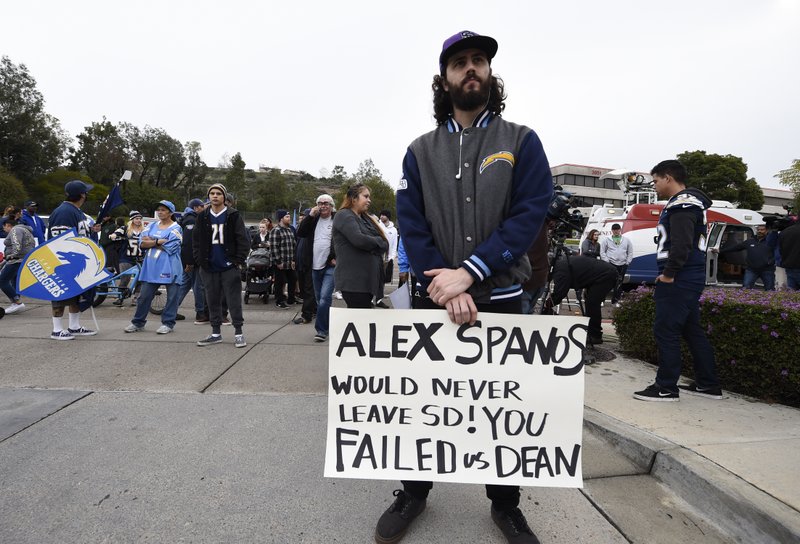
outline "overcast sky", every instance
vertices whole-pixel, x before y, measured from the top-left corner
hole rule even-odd
[[[362,2],[295,1],[291,2],[146,0],[126,3],[88,0],[58,1],[4,2],[0,53],[28,66],[46,100],[46,108],[74,138],[89,123],[107,119],[162,128],[180,141],[199,140],[206,163],[215,167],[223,155],[240,151],[249,169],[264,165],[306,171],[316,176],[338,164],[353,174],[362,160],[371,157],[387,181],[396,186],[405,149],[415,137],[433,128],[430,85],[444,38],[465,29],[494,37],[500,45],[492,70],[505,81],[508,95],[505,119],[532,127],[541,137],[551,165],[567,163],[648,171],[657,162],[689,149],[740,156],[749,167],[748,174],[765,187],[781,187],[773,176],[800,156],[800,6],[799,0],[552,1]]]

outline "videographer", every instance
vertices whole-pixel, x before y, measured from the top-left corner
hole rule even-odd
[[[584,289],[585,314],[589,319],[588,339],[593,344],[602,344],[601,304],[614,287],[617,280],[617,270],[615,266],[605,261],[581,255],[570,255],[566,254],[558,257],[553,270],[553,291],[548,306],[552,307],[560,303],[566,296],[570,289]]]

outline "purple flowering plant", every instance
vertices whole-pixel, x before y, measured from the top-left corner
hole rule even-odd
[[[719,376],[724,388],[768,401],[800,407],[800,292],[783,290],[770,292],[753,289],[731,288],[706,288],[700,298],[701,324],[714,349]],[[618,334],[622,351],[653,364],[659,363],[653,331],[655,308],[652,288],[643,286],[623,296],[621,307],[614,312],[614,325]],[[691,356],[684,343],[684,375],[692,376]]]

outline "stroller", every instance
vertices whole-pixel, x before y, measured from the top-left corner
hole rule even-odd
[[[263,303],[267,304],[273,284],[273,266],[271,252],[265,248],[259,248],[251,251],[246,261],[244,303],[249,304],[250,294],[263,297]]]

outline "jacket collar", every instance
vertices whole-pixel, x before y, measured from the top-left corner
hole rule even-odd
[[[471,127],[476,127],[485,128],[495,116],[486,108],[477,115],[472,124]],[[451,115],[446,123],[447,128],[449,133],[457,133],[462,131],[465,127],[462,127]]]

